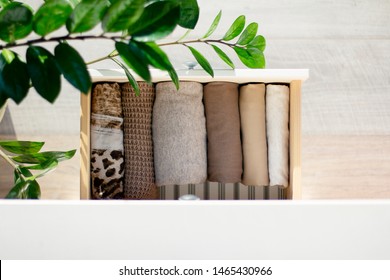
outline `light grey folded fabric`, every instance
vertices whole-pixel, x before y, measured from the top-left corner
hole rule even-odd
[[[240,127],[239,100],[238,84],[226,82],[214,82],[207,84],[204,88],[204,98],[206,117],[208,145],[208,180],[213,182],[230,183],[240,182],[242,173],[242,151],[240,135]]]
[[[266,123],[268,147],[268,156],[269,168],[270,186],[280,186],[287,187],[289,178],[289,101],[289,88],[284,85],[267,85],[266,90]]]
[[[119,85],[115,83],[96,84],[92,92],[91,109],[92,112],[91,117],[91,197],[94,199],[119,199],[123,198],[124,156],[123,153],[123,122],[121,104],[121,94]]]
[[[240,87],[240,107],[241,127],[243,154],[243,184],[253,186],[269,186],[268,163],[267,145],[266,132],[265,109],[265,84],[250,84]]]
[[[195,82],[181,82],[179,91],[172,82],[163,82],[156,85],[156,98],[153,110],[153,133],[154,155],[156,182],[157,186],[168,185],[196,184],[205,182],[207,174],[206,124],[205,126],[204,106],[202,102],[203,90],[202,84]]]

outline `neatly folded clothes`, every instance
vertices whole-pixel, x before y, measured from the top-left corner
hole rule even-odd
[[[266,134],[265,111],[265,84],[250,84],[240,87],[240,107],[241,127],[243,154],[243,184],[253,186],[269,186],[268,163],[267,145]]]
[[[195,82],[181,82],[179,91],[172,82],[163,82],[156,85],[156,98],[153,113],[153,136],[156,178],[156,182],[158,186],[165,185],[175,185],[203,183],[207,178],[207,161],[206,130],[204,108],[202,101],[203,93],[203,89],[202,84]]]
[[[122,113],[121,92],[120,87],[118,83],[105,83],[101,84],[96,84],[93,89],[92,94],[91,109],[92,113],[117,117],[123,117]]]
[[[270,186],[279,186],[286,187],[288,186],[289,174],[288,167],[289,169],[289,88],[284,85],[267,85],[266,90],[266,123],[268,147],[268,156],[269,168]]]
[[[121,94],[119,85],[115,83],[96,84],[92,92],[91,136],[91,195],[93,199],[119,199],[123,198],[124,156],[123,155],[123,124],[121,104]]]
[[[153,104],[155,96],[154,86],[143,82],[139,82],[140,94],[138,97],[129,82],[122,85],[122,105],[124,117],[124,139],[125,161],[125,180],[124,189],[125,199],[158,199],[158,191],[155,182],[153,151],[152,128],[152,120]]]
[[[211,181],[225,183],[233,183],[241,181],[242,169],[242,152],[240,134],[240,124],[238,84],[226,82],[214,82],[207,84],[204,88],[204,100],[206,116],[208,147],[208,180]]]

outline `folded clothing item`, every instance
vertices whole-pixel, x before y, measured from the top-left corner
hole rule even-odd
[[[119,85],[115,83],[96,84],[92,92],[91,121],[91,197],[94,199],[123,199],[124,157],[123,152],[123,124],[121,104],[121,94]]]
[[[125,176],[124,191],[125,199],[158,199],[158,191],[155,182],[153,151],[152,128],[152,119],[153,105],[155,97],[155,93],[154,86],[144,82],[139,82],[140,92],[138,97],[129,82],[121,85],[122,93],[122,106],[124,117],[124,140],[125,162]]]
[[[92,92],[91,111],[93,113],[117,117],[123,117],[122,113],[121,92],[120,87],[118,83],[104,83],[102,84],[96,84]]]
[[[213,182],[230,183],[240,182],[242,173],[242,152],[240,134],[240,124],[238,84],[226,82],[213,82],[208,84],[204,88],[204,102],[205,106],[208,146],[208,180]]]
[[[288,169],[289,167],[289,87],[284,85],[267,85],[266,90],[266,123],[268,147],[268,157],[269,169],[270,185],[273,186],[288,187],[289,173]]]
[[[156,178],[156,183],[158,186],[165,185],[173,185],[192,184],[203,183],[207,178],[207,161],[206,130],[204,108],[202,101],[203,91],[202,83],[194,82],[180,82],[180,88],[178,91],[172,82],[163,82],[156,85],[156,98],[153,113],[153,136]]]
[[[240,107],[241,127],[243,154],[243,184],[250,186],[269,186],[268,163],[267,145],[266,132],[265,109],[265,84],[250,84],[240,87]]]

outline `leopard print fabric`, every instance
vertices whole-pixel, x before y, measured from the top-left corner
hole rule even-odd
[[[123,198],[123,174],[124,170],[123,151],[117,150],[97,149],[93,149],[91,159],[91,168],[92,190],[92,197],[98,199],[104,198],[121,199]]]
[[[91,195],[93,199],[123,199],[124,169],[123,129],[123,124],[121,98],[121,93],[119,85],[115,83],[96,84],[92,92],[91,117]]]

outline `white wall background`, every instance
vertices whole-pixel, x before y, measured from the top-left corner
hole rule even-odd
[[[272,0],[199,0],[201,15],[198,26],[190,37],[196,37],[204,33],[219,10],[223,11],[221,23],[214,35],[215,38],[221,37],[236,17],[242,14],[246,15],[248,22],[254,21],[259,23],[259,30],[267,39],[266,55],[268,68],[310,68],[310,79],[304,84],[302,106],[302,126],[304,134],[342,134],[351,135],[374,134],[390,135],[390,0]],[[12,123],[17,134],[79,134],[79,93],[64,82],[63,90],[55,105],[51,105],[32,91],[21,105],[17,106],[11,102],[10,107]],[[105,41],[95,41],[90,43],[82,42],[72,43],[82,54],[86,61],[108,54],[112,49],[112,43]],[[165,48],[177,68],[183,68],[183,61],[194,60],[185,48]],[[199,46],[215,68],[226,68],[208,47]],[[11,132],[10,122],[0,124],[0,133],[6,134]],[[115,68],[109,61],[93,65],[94,68]],[[44,1],[32,0],[25,2],[36,8]],[[237,67],[243,67],[232,52],[227,52],[233,57]],[[183,30],[179,30],[171,37],[176,38],[182,34]],[[20,53],[24,55],[24,50],[19,48]]]

